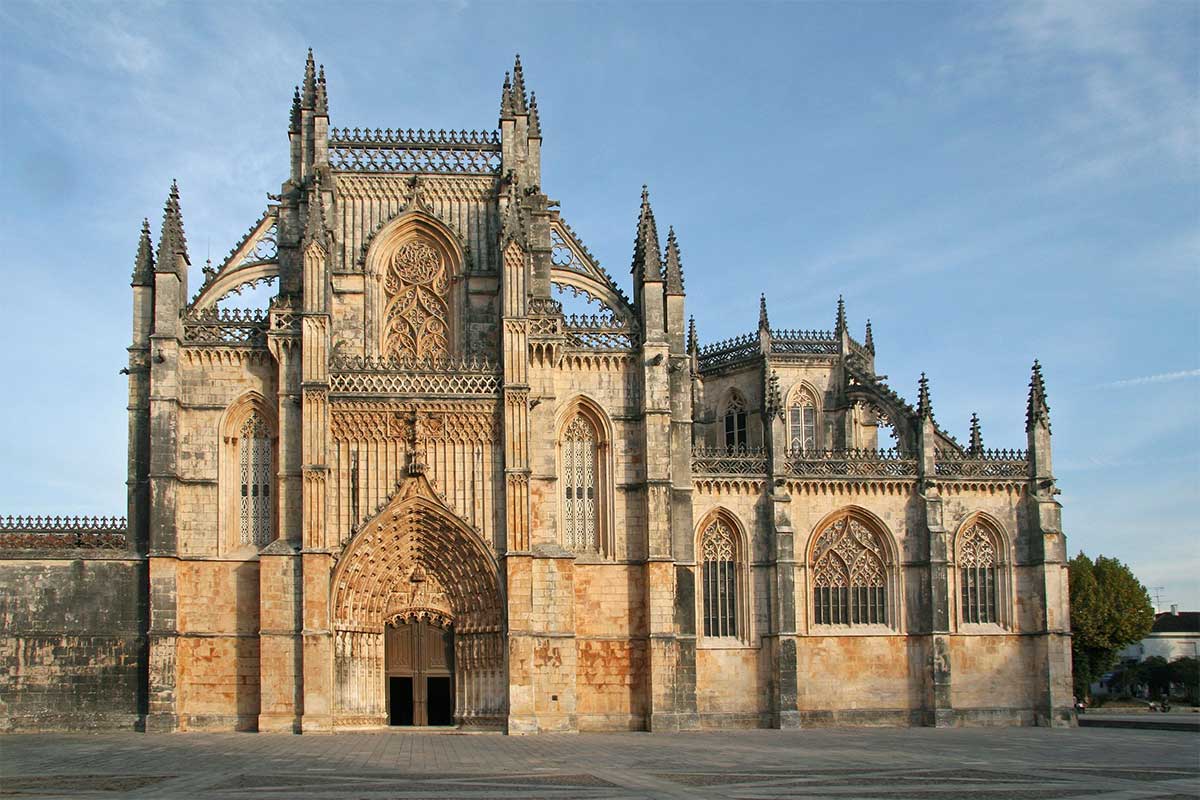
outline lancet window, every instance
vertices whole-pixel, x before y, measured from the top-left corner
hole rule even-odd
[[[450,347],[450,308],[448,296],[450,278],[444,258],[437,248],[423,239],[412,239],[398,248],[388,263],[383,286],[388,299],[384,319],[384,337],[383,350],[385,355],[416,359],[439,358],[448,355]]]
[[[817,449],[817,414],[815,397],[807,387],[802,387],[793,394],[788,410],[789,451],[795,453],[811,452]]]
[[[890,618],[890,558],[880,536],[863,522],[849,514],[829,523],[818,536],[812,550],[813,620],[816,625],[888,625]]]
[[[261,548],[273,539],[273,471],[272,466],[273,446],[269,427],[257,411],[251,411],[242,422],[238,439],[238,459],[240,491],[239,500],[239,536],[241,545],[251,544]]]
[[[1004,572],[1003,565],[1005,548],[999,535],[982,520],[976,519],[959,534],[957,558],[960,588],[960,612],[962,623],[1001,624],[1001,603]]]
[[[725,409],[724,420],[724,431],[725,445],[728,450],[741,450],[747,447],[747,416],[746,403],[743,397],[735,392],[730,397]]]
[[[701,592],[703,631],[704,637],[738,637],[742,632],[739,619],[742,606],[742,587],[739,538],[736,530],[725,518],[717,517],[704,528],[700,543],[701,567]]]
[[[575,551],[598,551],[600,547],[600,525],[598,479],[598,438],[596,429],[588,418],[578,411],[564,429],[561,444],[561,482],[563,489],[562,539],[564,548]]]

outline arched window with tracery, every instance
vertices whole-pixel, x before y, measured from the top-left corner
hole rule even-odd
[[[420,237],[404,242],[392,255],[385,270],[383,287],[387,300],[384,316],[383,355],[420,359],[445,357],[450,351],[450,307],[449,298],[450,276],[444,255],[438,248]]]
[[[240,485],[239,530],[241,544],[251,544],[261,548],[273,539],[273,463],[273,445],[270,431],[262,416],[251,410],[241,425],[238,444]]]
[[[745,400],[739,392],[732,392],[726,404],[723,418],[725,447],[729,450],[741,450],[747,448],[747,406]]]
[[[231,405],[221,423],[221,448],[219,458],[219,551],[226,552],[249,546],[260,549],[276,538],[276,438],[274,418],[261,395],[252,391]]]
[[[811,554],[813,597],[813,622],[818,625],[893,625],[892,596],[892,559],[883,539],[868,523],[851,513],[847,513],[826,524],[816,538]]]
[[[817,449],[817,408],[815,396],[807,386],[801,386],[793,393],[788,406],[788,418],[789,451],[793,453],[802,453],[811,452]]]
[[[739,533],[731,521],[718,514],[703,527],[699,543],[701,570],[700,600],[702,611],[702,629],[704,637],[733,638],[744,636],[744,593],[742,572],[744,561]]]
[[[563,500],[563,546],[572,551],[599,551],[599,516],[597,484],[597,435],[594,426],[583,414],[577,412],[564,429],[561,445]]]
[[[1007,597],[1005,559],[1006,548],[998,531],[983,519],[976,517],[959,533],[957,547],[957,559],[960,599],[960,618],[963,623],[974,624],[1002,624],[1005,616],[1003,603]]]

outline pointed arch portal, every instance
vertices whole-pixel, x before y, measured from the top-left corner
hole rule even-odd
[[[503,606],[497,562],[480,536],[450,510],[422,474],[405,479],[388,503],[348,544],[333,574],[331,610],[334,633],[334,707],[337,724],[344,726],[450,723],[476,727],[502,727],[507,696],[503,652]]]

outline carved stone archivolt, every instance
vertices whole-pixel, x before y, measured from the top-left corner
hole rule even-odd
[[[333,613],[335,625],[358,630],[380,631],[391,618],[406,611],[396,604],[407,597],[411,608],[437,610],[446,615],[459,632],[499,632],[503,618],[497,566],[485,543],[447,507],[423,475],[407,479],[385,508],[367,523],[347,547],[335,574]],[[420,593],[411,587],[414,570],[433,587]],[[420,598],[437,598],[435,603]],[[422,600],[412,605],[414,597]]]

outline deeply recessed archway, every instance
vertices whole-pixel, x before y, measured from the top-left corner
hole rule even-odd
[[[479,535],[448,508],[422,474],[406,479],[383,509],[358,532],[345,549],[333,576],[331,610],[334,633],[334,711],[336,724],[343,726],[384,725],[388,723],[389,664],[386,637],[388,628],[415,623],[432,624],[453,633],[453,723],[466,726],[501,727],[504,721],[506,690],[503,653],[503,606],[497,562]]]

